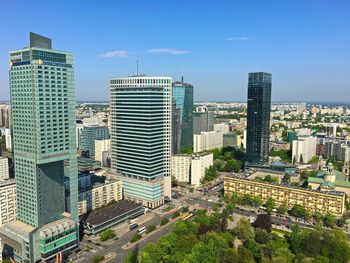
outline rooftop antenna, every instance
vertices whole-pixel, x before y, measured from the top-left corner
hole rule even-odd
[[[184,67],[182,70],[182,74],[181,81],[183,84],[184,80]]]

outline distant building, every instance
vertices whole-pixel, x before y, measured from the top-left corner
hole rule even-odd
[[[129,77],[114,78],[110,80],[111,135],[112,167],[112,171],[117,174],[122,181],[123,185],[124,197],[129,200],[141,203],[145,206],[151,208],[155,208],[161,206],[164,202],[164,196],[171,198],[171,171],[172,133],[172,79],[168,77],[133,76]]]
[[[77,160],[77,164],[78,170],[80,173],[83,172],[88,172],[97,170],[101,168],[101,162],[96,160],[92,160],[87,158],[78,157]]]
[[[5,139],[6,149],[12,151],[12,140],[11,129],[7,128],[5,130]]]
[[[256,73],[249,73],[248,89],[247,126],[247,137],[246,142],[247,146],[246,151],[248,162],[261,163],[268,161],[269,151],[270,122],[271,100],[271,94],[272,78],[270,73],[258,72]]]
[[[242,137],[241,135],[237,135],[237,133],[233,132],[228,132],[230,133],[223,134],[223,147],[227,147],[240,148],[242,145]]]
[[[269,143],[269,150],[272,151],[272,150],[274,151],[278,151],[282,150],[286,151],[290,150],[290,145],[291,147],[290,143],[285,142],[281,142],[271,141]]]
[[[206,111],[202,112],[194,112],[193,115],[193,133],[195,134],[199,134],[202,132],[206,132],[213,131],[214,129],[214,112],[212,111]]]
[[[0,181],[0,208],[1,206],[0,213],[0,227],[4,226],[6,224],[15,220],[16,218],[16,186],[14,178],[9,180],[6,180]]]
[[[112,150],[111,149],[111,141],[110,139],[107,139],[103,140],[95,140],[95,160],[99,161],[103,164],[101,165],[104,166],[103,157],[103,152]]]
[[[329,213],[339,217],[343,216],[345,205],[345,196],[344,192],[328,191],[328,192],[309,190],[302,188],[297,188],[285,185],[272,183],[264,182],[241,178],[233,177],[224,177],[224,189],[225,195],[232,195],[234,192],[240,196],[248,195],[259,196],[265,203],[268,198],[272,198],[278,206],[285,203],[288,207],[290,209],[296,204],[302,205],[307,210],[313,213],[317,211],[323,214]]]
[[[214,149],[218,148],[219,149],[223,147],[223,133],[218,131],[211,131],[209,132],[202,132],[199,134],[194,134],[194,141],[193,152],[195,153]]]
[[[206,169],[213,165],[213,154],[211,153],[202,153],[200,154],[195,154],[192,159],[191,166],[191,179],[190,184],[192,185],[199,186],[201,182],[202,179],[204,178]]]
[[[224,134],[229,133],[230,131],[230,124],[228,123],[217,123],[219,124],[214,124],[214,131],[220,131]]]
[[[11,111],[11,106],[9,105],[0,105],[0,127],[9,128],[10,128],[12,124]]]
[[[292,160],[296,162],[297,163],[306,163],[310,161],[312,157],[316,156],[316,137],[310,136],[305,137],[300,136],[299,138],[298,136],[298,140],[294,140],[292,144]]]
[[[0,156],[0,181],[3,180],[9,179],[9,171],[8,158],[5,158]]]
[[[193,146],[193,86],[189,84],[182,81],[177,81],[172,84],[172,95],[175,105],[175,111],[178,116],[179,117],[175,116],[177,121],[175,121],[173,129],[175,131],[172,136],[176,138],[175,142],[179,142],[173,145],[173,153],[180,153],[181,149],[188,148]]]
[[[80,141],[79,149],[82,157],[88,158],[95,157],[95,140],[105,140],[109,139],[109,131],[108,126],[98,126],[92,125],[94,126],[85,126],[81,129],[79,143]]]

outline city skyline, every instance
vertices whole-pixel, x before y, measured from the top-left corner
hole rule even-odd
[[[347,90],[346,76],[349,63],[347,59],[349,40],[346,26],[349,22],[345,11],[350,4],[342,0],[333,5],[329,2],[308,1],[290,4],[273,1],[269,3],[210,2],[204,6],[200,6],[195,3],[156,3],[152,6],[139,2],[136,10],[131,3],[111,3],[104,5],[82,5],[78,3],[69,4],[69,11],[64,3],[53,3],[40,14],[41,19],[31,19],[37,9],[43,4],[39,1],[31,4],[23,1],[17,1],[16,5],[4,2],[0,17],[0,21],[5,26],[0,29],[1,35],[7,36],[0,47],[0,100],[9,100],[8,68],[7,61],[8,54],[11,50],[23,47],[26,35],[31,31],[54,38],[63,45],[63,50],[73,50],[77,67],[76,78],[77,100],[93,100],[108,101],[108,80],[113,76],[131,75],[136,72],[136,59],[139,59],[139,72],[151,75],[171,76],[175,80],[180,80],[183,73],[186,81],[197,87],[194,96],[195,101],[245,101],[247,73],[262,70],[274,73],[274,90],[272,94],[272,101],[321,101],[347,102],[342,96]],[[65,20],[53,21],[48,24],[42,22],[56,12],[65,12]],[[13,18],[19,15],[29,23],[19,23]],[[161,15],[150,18],[150,11]],[[128,10],[133,10],[130,16]],[[14,29],[17,33],[11,34]]]

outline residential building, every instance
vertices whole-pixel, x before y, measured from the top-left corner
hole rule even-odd
[[[219,124],[214,124],[214,131],[220,131],[224,134],[229,133],[230,131],[230,124],[228,123],[217,123]]]
[[[285,185],[279,184],[234,177],[224,177],[224,191],[225,195],[231,195],[235,193],[242,197],[247,194],[253,196],[259,196],[265,203],[270,197],[274,200],[277,207],[282,204],[286,204],[290,210],[295,204],[304,205],[305,209],[313,213],[317,211],[327,215],[329,213],[339,217],[343,216],[345,205],[345,196],[344,192],[328,191],[316,191],[303,188],[297,188]]]
[[[122,182],[119,180],[113,180],[109,181],[107,179],[104,183],[100,183],[94,184],[92,188],[83,190],[84,191],[79,192],[78,214],[80,215],[85,214],[90,211],[92,211],[107,205],[113,202],[116,202],[122,200]]]
[[[190,184],[192,185],[199,186],[203,178],[204,178],[206,169],[213,165],[213,153],[201,153],[199,154],[195,154],[192,159],[191,164],[191,179]]]
[[[184,154],[180,155],[172,155],[172,177],[176,179],[179,182],[183,183],[187,183],[195,186],[199,186],[205,174],[205,170],[210,167],[213,163],[213,153],[204,152],[199,154],[187,155]]]
[[[241,135],[237,135],[237,133],[233,132],[229,132],[224,134],[223,135],[223,147],[227,147],[240,148],[242,145],[242,137]]]
[[[0,105],[0,127],[9,128],[10,128],[12,123],[11,110],[11,106],[9,105]]]
[[[6,149],[11,151],[12,149],[12,140],[11,129],[7,128],[5,130],[5,139]]]
[[[306,163],[311,160],[312,157],[316,156],[316,141],[317,141],[316,137],[310,136],[299,136],[298,139],[293,141],[292,144],[292,158],[293,162],[300,163]]]
[[[177,182],[184,183],[190,183],[190,179],[191,167],[192,156],[188,154],[182,154],[180,155],[174,155],[172,156],[171,175]]]
[[[110,80],[111,135],[112,171],[117,174],[122,181],[124,194],[125,198],[142,204],[150,208],[154,208],[158,207],[164,203],[164,196],[171,198],[171,171],[172,133],[172,79],[168,77],[133,76],[129,77],[114,78]]]
[[[80,132],[79,147],[80,152],[82,157],[88,158],[95,157],[95,140],[105,140],[109,139],[109,131],[108,126],[107,126],[88,125],[90,126],[83,126]]]
[[[246,151],[248,162],[261,163],[268,161],[269,151],[270,122],[271,100],[271,95],[272,77],[270,73],[258,72],[256,73],[249,73],[248,87],[247,126],[247,137],[246,142],[247,146]]]
[[[9,171],[8,158],[2,157],[0,155],[0,181],[3,180],[9,179]]]
[[[182,81],[177,81],[172,84],[172,95],[174,104],[174,111],[179,117],[174,116],[176,121],[173,124],[173,137],[175,138],[173,146],[173,153],[180,153],[182,149],[191,148],[193,145],[193,87],[191,84],[185,83],[182,78]]]
[[[95,140],[95,160],[100,161],[103,166],[103,152],[112,150],[111,149],[111,140],[109,139],[103,139],[99,140]]]
[[[17,213],[16,220],[7,224],[0,229],[0,236],[4,255],[11,255],[16,262],[32,262],[53,260],[57,253],[67,251],[78,245],[78,200],[75,134],[75,108],[74,71],[73,55],[67,52],[52,50],[50,39],[30,32],[30,43],[29,47],[10,52],[10,68],[9,72],[11,95],[14,160],[16,175],[16,204]],[[71,212],[67,214],[65,204],[65,193],[63,183],[65,176],[70,178]]]
[[[202,132],[199,134],[194,134],[194,141],[193,152],[195,153],[209,150],[216,149],[216,148],[221,149],[223,146],[223,133],[219,131],[212,131],[208,132]]]
[[[212,111],[205,111],[203,112],[194,112],[193,115],[193,134],[199,134],[202,132],[206,132],[213,131],[214,129],[214,112]]]
[[[15,220],[16,218],[16,186],[15,181],[14,179],[10,179],[8,180],[4,180],[0,181],[0,227],[4,226],[6,224]]]

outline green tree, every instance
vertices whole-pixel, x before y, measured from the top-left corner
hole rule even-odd
[[[301,218],[305,216],[306,212],[306,211],[305,207],[301,206],[303,205],[295,204],[289,212],[292,216]]]
[[[91,262],[93,263],[97,263],[103,261],[105,257],[101,255],[94,255]]]
[[[245,218],[241,218],[237,223],[237,225],[234,230],[234,232],[238,238],[244,241],[253,239],[253,233],[252,231],[250,222],[246,219]]]
[[[258,227],[255,231],[255,241],[261,244],[265,244],[269,243],[269,242],[271,238],[269,234],[266,230],[259,228]]]
[[[161,225],[162,226],[167,224],[169,221],[170,220],[166,217],[165,217],[163,218],[162,218],[160,226]]]
[[[288,209],[288,207],[286,203],[284,203],[280,205],[277,209],[277,213],[282,214],[283,214],[287,213]]]
[[[301,252],[303,244],[303,237],[302,232],[299,226],[300,225],[293,225],[292,228],[292,232],[288,237],[288,239],[287,239],[290,246],[291,250],[294,254],[297,254]]]
[[[151,224],[147,226],[146,229],[146,233],[149,233],[155,230],[156,228],[157,227],[153,224]]]
[[[300,154],[300,161],[299,159],[300,163],[304,164],[302,163],[304,163],[303,157],[303,154],[301,152]]]
[[[324,217],[323,222],[326,227],[329,227],[334,228],[336,223],[336,218],[335,216],[331,214],[328,214]]]
[[[172,218],[174,219],[180,216],[180,212],[178,211],[176,211],[176,212],[172,214]]]
[[[274,202],[273,198],[268,198],[265,204],[266,210],[266,212],[270,214],[275,207],[275,200]]]
[[[114,230],[110,228],[107,229],[100,233],[99,237],[100,239],[100,241],[106,241],[115,237],[116,235]]]

